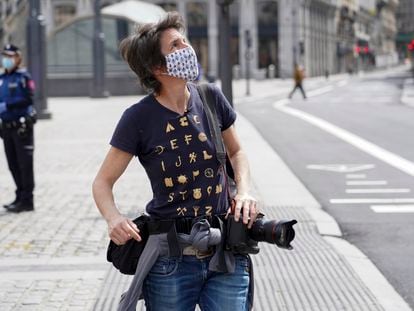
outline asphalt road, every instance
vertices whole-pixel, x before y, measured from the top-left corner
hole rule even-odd
[[[414,308],[414,246],[412,239],[414,230],[414,108],[405,106],[400,100],[404,79],[409,77],[407,72],[393,72],[389,71],[353,78],[313,92],[309,92],[307,101],[302,100],[300,93],[296,93],[291,102],[285,100],[265,101],[238,105],[237,109],[254,124],[265,138],[301,180],[328,213],[332,215],[339,224],[346,239],[365,253],[406,301]],[[271,178],[277,178],[276,171]]]

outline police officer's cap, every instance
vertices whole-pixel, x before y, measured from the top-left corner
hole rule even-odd
[[[20,55],[20,49],[16,46],[12,44],[7,44],[2,51],[1,54],[5,55],[10,56]]]

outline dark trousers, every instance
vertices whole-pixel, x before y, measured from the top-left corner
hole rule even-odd
[[[306,98],[306,95],[302,85],[302,83],[296,83],[295,86],[291,92],[289,96],[290,99],[293,95],[293,93],[297,90],[295,89],[299,89],[301,92],[303,96],[303,98]]]
[[[4,128],[2,131],[4,146],[9,169],[16,185],[16,200],[24,202],[33,202],[34,178],[33,162],[34,144],[33,128],[27,129],[23,132],[17,128],[9,128],[11,129]]]

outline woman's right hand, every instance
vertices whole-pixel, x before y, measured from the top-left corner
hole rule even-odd
[[[115,218],[108,221],[108,230],[110,239],[117,245],[122,245],[132,238],[133,238],[139,242],[142,240],[139,234],[139,230],[137,226],[132,220],[120,215]]]

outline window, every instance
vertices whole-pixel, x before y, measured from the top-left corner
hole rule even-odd
[[[76,14],[76,10],[75,6],[69,5],[56,5],[54,9],[54,22],[56,27],[61,25],[72,19],[75,15]]]
[[[203,27],[207,27],[207,14],[208,10],[207,5],[206,3],[196,3],[192,2],[194,3],[188,3],[187,6],[187,15],[188,25],[189,27],[194,26]]]
[[[272,1],[261,1],[257,3],[257,12],[259,28],[261,26],[270,26],[277,27],[278,19],[278,6],[276,2]]]
[[[177,11],[177,8],[176,3],[166,2],[162,3],[157,4],[162,7],[164,10],[168,12],[173,11]]]

